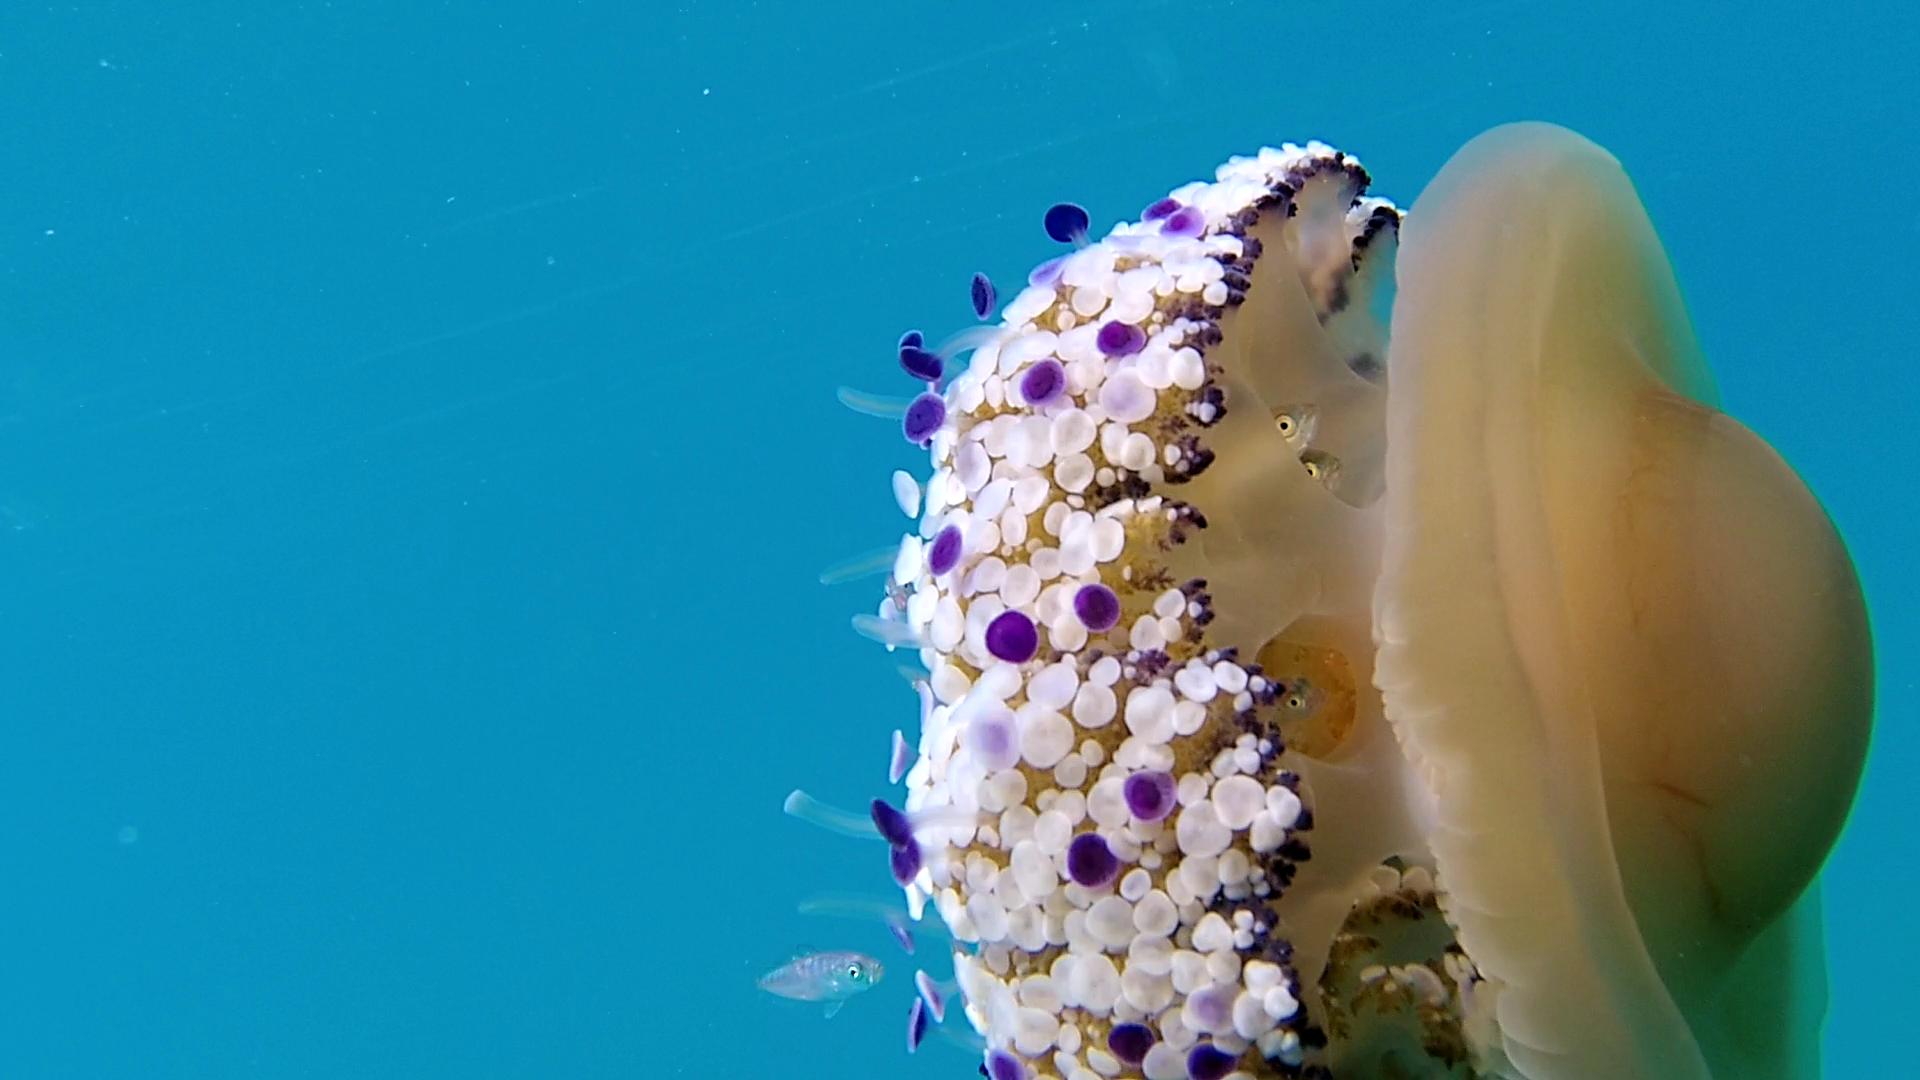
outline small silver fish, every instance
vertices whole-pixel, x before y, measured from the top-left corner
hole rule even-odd
[[[845,1000],[873,987],[883,976],[884,966],[872,957],[852,951],[827,951],[803,955],[759,978],[757,986],[775,995],[793,1000],[825,1002],[825,1015],[830,1018],[838,1012]]]

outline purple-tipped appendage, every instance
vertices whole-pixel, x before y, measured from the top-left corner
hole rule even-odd
[[[1195,1046],[1189,1053],[1187,1061],[1187,1074],[1190,1080],[1223,1080],[1233,1070],[1238,1058],[1209,1043],[1204,1043]]]
[[[1188,206],[1171,213],[1162,223],[1161,230],[1164,235],[1188,238],[1198,238],[1205,230],[1205,216],[1196,208]]]
[[[1155,1037],[1151,1029],[1142,1023],[1130,1022],[1116,1025],[1111,1029],[1107,1042],[1109,1051],[1122,1062],[1129,1065],[1137,1066],[1143,1061],[1155,1042]]]
[[[1184,1005],[1189,1014],[1201,1020],[1201,1030],[1219,1030],[1231,1024],[1233,1003],[1238,991],[1237,987],[1224,984],[1213,984],[1194,991]]]
[[[1011,663],[1023,663],[1033,658],[1037,651],[1038,643],[1037,628],[1030,617],[1021,612],[1009,610],[995,617],[988,625],[984,634],[987,651],[996,658]]]
[[[963,537],[960,529],[954,525],[945,525],[933,538],[928,549],[927,566],[930,573],[936,577],[950,572],[957,564],[962,553]]]
[[[1077,884],[1090,889],[1102,888],[1112,883],[1118,875],[1120,862],[1108,842],[1097,833],[1087,832],[1075,836],[1068,846],[1066,857],[1068,874]]]
[[[892,734],[891,751],[888,773],[888,785],[896,785],[912,766],[915,754],[912,747],[897,728]]]
[[[1022,376],[1019,384],[1021,394],[1028,404],[1037,407],[1051,404],[1063,397],[1066,386],[1066,376],[1064,368],[1058,360],[1050,357],[1033,364]]]
[[[1105,323],[1100,329],[1096,337],[1096,346],[1106,355],[1117,358],[1136,354],[1144,349],[1147,339],[1145,332],[1135,324],[1115,320]]]
[[[918,446],[926,446],[946,421],[946,408],[944,400],[935,393],[922,393],[909,404],[902,421],[902,429],[906,440]]]
[[[1083,586],[1076,592],[1073,602],[1075,613],[1090,633],[1102,633],[1113,628],[1119,620],[1121,612],[1119,599],[1113,589],[1103,584],[1096,583]]]
[[[1038,287],[1053,287],[1061,280],[1067,256],[1061,256],[1041,262],[1028,273],[1028,285]]]
[[[1085,208],[1069,203],[1060,203],[1049,208],[1044,219],[1044,226],[1049,236],[1057,242],[1085,244],[1090,223],[1090,218]]]
[[[885,920],[888,930],[904,953],[910,956],[915,954],[916,944],[914,936],[906,919],[897,915],[889,914]]]
[[[991,316],[997,304],[997,293],[990,279],[984,273],[974,273],[970,285],[970,297],[973,309],[977,319],[986,320]]]
[[[870,802],[870,815],[881,836],[894,848],[904,847],[913,843],[912,825],[905,814],[884,800],[875,799]]]
[[[1164,819],[1172,810],[1176,801],[1176,784],[1171,774],[1163,771],[1145,771],[1128,776],[1123,783],[1123,796],[1132,816],[1143,822],[1154,822]]]
[[[945,998],[935,980],[923,970],[917,970],[914,979],[916,989],[920,1000],[924,1001],[928,1011],[936,1022],[944,1023],[945,1007]]]
[[[1162,220],[1172,215],[1182,209],[1183,204],[1177,200],[1169,197],[1161,199],[1152,204],[1145,209],[1142,216],[1142,220],[1149,223]]]
[[[919,998],[915,998],[910,1007],[908,1020],[907,1041],[907,1050],[909,1054],[914,1053],[923,1040],[928,1030],[928,1018],[923,1003]]]
[[[891,875],[897,884],[904,887],[913,881],[923,866],[922,854],[917,843],[910,842],[903,847],[890,848],[889,858]]]
[[[1028,1073],[1025,1064],[1011,1053],[1003,1049],[992,1049],[986,1053],[985,1063],[988,1080],[1027,1080]]]
[[[943,377],[945,362],[941,356],[918,345],[906,345],[899,350],[899,359],[902,369],[917,380],[929,383],[936,383]]]

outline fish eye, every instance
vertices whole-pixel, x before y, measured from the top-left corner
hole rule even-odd
[[[861,976],[862,970],[858,965],[850,965],[847,969],[848,977],[857,979]]]
[[[1281,686],[1284,696],[1280,699],[1283,707],[1294,712],[1302,711],[1313,704],[1311,684],[1304,678],[1287,679]]]
[[[1272,417],[1276,431],[1296,450],[1304,450],[1312,440],[1316,424],[1317,409],[1311,404],[1281,405],[1273,410]]]

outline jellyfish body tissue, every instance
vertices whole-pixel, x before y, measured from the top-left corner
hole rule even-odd
[[[930,906],[952,932],[964,1015],[985,1039],[989,1075],[1032,1078],[1503,1077],[1530,1080],[1741,1080],[1814,1077],[1824,992],[1815,877],[1851,802],[1871,717],[1871,644],[1852,563],[1818,502],[1765,443],[1719,410],[1665,255],[1625,173],[1603,150],[1560,128],[1523,124],[1490,132],[1459,152],[1408,214],[1373,196],[1358,162],[1321,144],[1264,150],[1193,183],[1038,271],[939,395],[940,420],[910,434],[932,452],[916,531],[903,542],[880,614],[919,655],[929,692],[889,860],[915,914]]]

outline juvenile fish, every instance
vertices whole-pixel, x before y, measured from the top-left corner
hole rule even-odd
[[[846,951],[827,951],[800,956],[760,977],[757,986],[775,995],[793,1000],[825,1002],[825,1016],[830,1018],[838,1012],[845,1000],[869,989],[880,981],[884,970],[880,962],[861,953]]]

